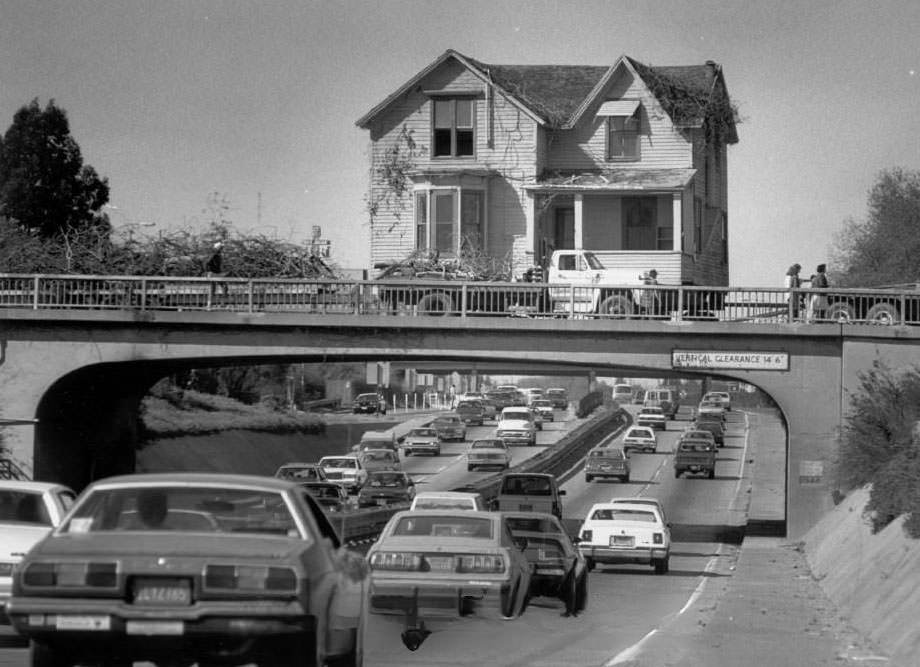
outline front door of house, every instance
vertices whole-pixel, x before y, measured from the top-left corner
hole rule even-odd
[[[555,210],[554,233],[553,240],[555,249],[575,249],[574,226],[574,208],[567,208],[558,208]]]

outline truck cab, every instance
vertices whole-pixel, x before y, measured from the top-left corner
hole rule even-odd
[[[551,255],[547,281],[550,286],[548,290],[549,298],[555,312],[571,314],[578,313],[592,313],[614,315],[627,315],[634,312],[641,299],[641,289],[593,289],[597,286],[624,286],[642,284],[633,267],[606,268],[591,251],[568,249],[554,251]]]

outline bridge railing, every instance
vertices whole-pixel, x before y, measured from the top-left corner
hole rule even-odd
[[[681,286],[564,285],[533,283],[500,283],[441,280],[392,280],[264,279],[188,277],[37,275],[0,274],[0,308],[144,310],[214,310],[240,312],[299,312],[317,314],[424,316],[464,316],[589,317],[599,319],[641,318],[673,321],[692,320],[739,322],[867,322],[879,324],[920,324],[920,291],[914,286],[868,289],[802,289]]]

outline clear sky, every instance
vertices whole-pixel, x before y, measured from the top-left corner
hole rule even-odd
[[[52,97],[67,113],[86,162],[109,179],[114,224],[153,222],[162,230],[203,224],[208,193],[217,192],[230,203],[229,217],[244,231],[257,231],[295,241],[309,236],[313,225],[320,225],[340,265],[355,268],[367,265],[369,237],[364,201],[368,175],[367,134],[353,122],[450,47],[486,63],[610,65],[623,53],[651,65],[700,64],[710,59],[722,64],[730,94],[741,110],[740,143],[728,149],[731,284],[780,285],[787,265],[798,260],[806,277],[828,254],[829,245],[847,217],[864,218],[867,192],[880,170],[896,166],[920,170],[920,1],[771,1],[469,1],[353,0],[345,3],[298,0],[251,2],[168,0],[90,2],[78,0],[0,0],[0,131],[5,131],[17,109],[37,97],[43,106]]]

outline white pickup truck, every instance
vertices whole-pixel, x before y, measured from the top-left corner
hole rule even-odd
[[[557,250],[552,253],[547,277],[549,298],[554,312],[570,314],[587,313],[617,315],[633,314],[647,308],[658,311],[659,292],[653,289],[629,288],[623,290],[622,286],[643,284],[642,278],[635,273],[633,268],[606,268],[592,252],[583,250]],[[621,286],[621,289],[607,289],[603,286]]]

